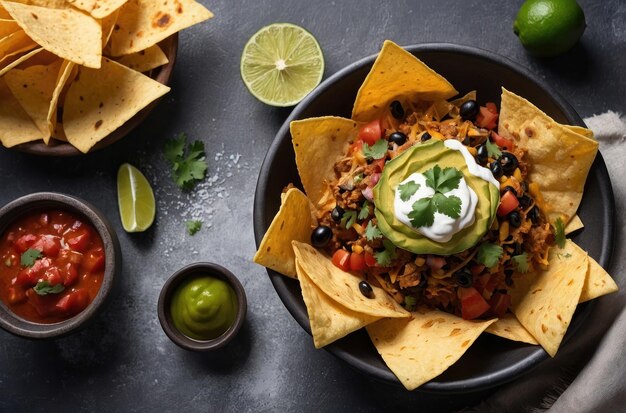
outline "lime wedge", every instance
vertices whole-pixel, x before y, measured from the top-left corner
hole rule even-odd
[[[117,184],[118,204],[122,225],[125,231],[130,232],[141,232],[146,230],[152,225],[155,215],[155,198],[150,184],[143,174],[137,168],[127,163],[120,165],[117,176]]]
[[[240,70],[242,78],[250,93],[263,102],[269,105],[282,107],[293,106],[299,102],[320,83],[324,70],[324,62],[322,50],[314,37],[303,28],[289,23],[275,23],[262,28],[249,39],[244,48],[241,60]]]

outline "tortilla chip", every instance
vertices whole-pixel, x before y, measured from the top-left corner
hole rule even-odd
[[[193,0],[177,0],[166,2],[159,0],[130,0],[122,6],[116,26],[111,38],[111,56],[119,56],[137,52],[156,44],[176,32],[195,24],[213,17],[212,13],[203,6]]]
[[[134,71],[107,58],[103,58],[102,67],[98,70],[81,67],[77,76],[70,86],[64,103],[63,122],[66,135],[69,142],[81,151],[85,153],[97,143],[126,122],[142,109],[171,89],[140,73]]]
[[[128,0],[66,0],[75,7],[79,9],[83,10],[89,13],[93,17],[98,19],[102,19],[108,16],[121,7]]]
[[[614,292],[618,291],[618,286],[608,273],[591,257],[588,257],[588,269],[579,300],[580,303]],[[585,253],[580,247],[571,241],[567,239],[570,248],[578,249],[580,254]]]
[[[318,210],[323,210],[334,205],[334,198],[327,196],[328,187],[327,182],[334,179],[334,164],[342,157],[350,143],[356,140],[361,124],[352,120],[339,117],[328,116],[295,121],[291,122],[290,128],[295,154],[296,164],[301,181],[307,196]]]
[[[409,317],[410,313],[401,306],[388,294],[382,289],[372,285],[374,293],[373,298],[367,298],[360,291],[358,285],[361,279],[336,267],[328,257],[310,245],[293,240],[292,244],[297,261],[301,268],[320,289],[332,299],[348,309],[364,314],[368,314],[373,316],[398,318]]]
[[[0,19],[5,20],[10,20],[14,19],[12,17],[0,3]]]
[[[526,343],[534,345],[538,345],[539,344],[535,338],[527,331],[513,314],[507,313],[492,324],[488,326],[485,332],[507,339]]]
[[[72,8],[64,9],[55,9],[4,1],[0,2],[24,30],[36,43],[58,56],[84,66],[95,68],[100,68],[102,31],[99,22],[87,15]]]
[[[43,48],[40,48],[33,50],[24,55],[21,56],[0,70],[0,77],[4,76],[5,74],[14,68],[27,61],[44,50]]]
[[[527,151],[527,161],[531,166],[529,180],[538,184],[545,201],[549,221],[553,222],[563,214],[568,222],[574,216],[582,198],[583,191],[587,176],[598,150],[598,142],[590,138],[575,132],[570,128],[557,123],[527,100],[503,89],[498,133],[507,138],[513,139],[518,146]]]
[[[11,33],[1,38],[0,39],[0,62],[8,56],[25,51],[29,50],[33,47],[36,47],[36,45],[31,38],[27,35],[25,31],[20,29],[20,30]]]
[[[566,225],[564,229],[565,236],[576,231],[583,228],[584,226],[583,222],[582,221],[578,215],[575,215]]]
[[[563,249],[553,248],[550,252],[550,265],[547,270],[534,273],[523,274],[519,277],[514,278],[514,285],[510,290],[512,298],[512,311],[520,322],[551,356],[555,355],[566,332],[581,295],[582,288],[585,283],[589,261],[587,254],[568,239]]]
[[[59,71],[55,87],[49,104],[49,108],[47,118],[48,125],[51,135],[54,135],[57,122],[57,107],[61,93],[69,79],[75,66],[76,65],[72,62],[64,60]],[[48,138],[44,138],[44,141],[47,145],[49,141],[49,136]]]
[[[120,57],[116,61],[130,68],[139,72],[145,72],[166,64],[169,62],[168,58],[158,45],[154,45],[142,51]]]
[[[342,306],[329,297],[312,282],[298,263],[296,263],[297,272],[304,301],[306,305],[310,322],[311,332],[313,337],[315,348],[319,349],[359,329],[380,319],[379,317],[359,313]]]
[[[9,148],[16,145],[41,139],[43,137],[41,132],[31,119],[11,92],[3,78],[0,78],[0,141],[5,147]]]
[[[0,19],[0,39],[1,39],[21,29],[17,23],[13,20],[9,19]]]
[[[253,259],[254,262],[290,277],[297,278],[294,252],[291,243],[292,239],[303,242],[309,242],[312,228],[316,224],[310,213],[310,202],[300,190],[293,188],[286,192],[279,210],[265,234]]]
[[[111,36],[116,23],[119,16],[119,10],[117,10],[112,13],[106,17],[101,20],[102,40],[102,48],[104,49],[107,45]]]
[[[41,132],[41,136],[46,143],[53,131],[48,122],[48,116],[52,99],[60,69],[63,61],[59,59],[57,62],[47,66],[32,66],[24,70],[14,69],[8,72],[4,77],[8,86],[15,97],[37,126]]]
[[[435,72],[414,56],[391,41],[386,40],[369,73],[359,90],[355,101],[351,118],[358,121],[369,121],[381,118],[392,100],[412,100],[416,98],[429,101],[446,100],[458,94],[454,87],[444,78]]]
[[[485,321],[468,321],[447,313],[436,310],[423,310],[412,313],[413,319],[383,319],[365,327],[375,347],[387,365],[408,390],[412,390],[438,376],[459,359],[480,335],[496,319]]]

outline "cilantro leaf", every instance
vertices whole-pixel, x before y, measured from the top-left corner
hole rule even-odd
[[[365,236],[368,241],[371,241],[382,237],[382,233],[381,232],[377,227],[377,226],[373,224],[371,220],[370,220],[365,230]]]
[[[187,232],[192,236],[196,234],[202,227],[203,221],[199,220],[190,220],[186,222],[186,224]]]
[[[437,164],[432,168],[431,168],[424,172],[424,176],[426,177],[426,185],[431,188],[435,190],[437,189],[437,178],[441,172],[441,168]]]
[[[417,183],[413,181],[409,181],[407,182],[402,184],[398,186],[398,190],[400,191],[400,199],[405,202],[409,200],[411,196],[413,196],[417,191],[420,188],[420,184]]]
[[[361,209],[360,210],[358,215],[358,219],[362,220],[366,219],[369,215],[370,211],[369,210],[369,205],[370,205],[368,201],[364,201],[364,202]]]
[[[487,139],[485,143],[488,152],[488,156],[492,158],[496,158],[500,157],[502,153],[498,145],[490,141],[490,139]]]
[[[553,226],[554,227],[555,237],[555,241],[559,248],[563,249],[565,245],[566,240],[564,228],[564,224],[561,218],[559,218],[561,217],[557,218]]]
[[[477,257],[477,261],[481,264],[485,265],[486,267],[491,268],[497,265],[499,261],[503,254],[503,249],[500,245],[485,243],[479,246]]]
[[[188,190],[192,189],[197,181],[204,179],[208,166],[206,161],[204,143],[200,141],[194,141],[187,146],[187,155],[185,155],[185,148],[186,138],[185,134],[181,134],[176,138],[166,141],[164,148],[164,154],[166,158],[172,165],[172,176],[174,181],[181,189]]]
[[[340,222],[343,227],[347,229],[351,228],[354,223],[355,223],[357,216],[357,215],[356,211],[349,210],[351,211],[345,211],[342,217]]]
[[[417,301],[416,297],[412,296],[405,296],[404,301],[404,305],[406,310],[409,311],[414,311],[417,305]]]
[[[394,258],[396,257],[396,246],[388,240],[386,239],[382,242],[385,249],[384,251],[374,252],[374,256],[378,264],[384,267],[389,266]]]
[[[460,181],[463,176],[461,172],[455,168],[451,167],[448,167],[443,169],[437,178],[437,182],[436,191],[441,193],[445,193],[458,188]]]
[[[415,202],[412,206],[412,211],[407,215],[411,223],[416,229],[423,226],[428,227],[434,224],[434,213],[436,212],[436,208],[433,202],[433,198],[422,198]]]
[[[386,139],[380,139],[371,146],[366,143],[363,144],[362,151],[364,156],[368,159],[380,159],[385,157],[388,147],[388,143]]]
[[[530,270],[527,253],[525,253],[518,255],[511,258],[514,263],[517,271],[521,273],[526,273]]]
[[[20,262],[22,266],[31,267],[34,265],[35,261],[43,256],[41,251],[37,249],[30,248],[21,254],[21,258]]]
[[[63,284],[50,285],[48,281],[39,281],[32,289],[39,295],[58,294],[64,290]]]
[[[448,197],[440,193],[436,193],[432,198],[432,202],[437,211],[452,218],[459,218],[461,211],[461,201],[458,197],[453,195]]]

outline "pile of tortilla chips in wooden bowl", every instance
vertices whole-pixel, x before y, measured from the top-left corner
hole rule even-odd
[[[598,185],[598,144],[589,129],[559,123],[528,100],[504,88],[509,87],[533,96],[532,82],[518,83],[498,74],[493,63],[496,59],[482,51],[450,45],[424,45],[425,55],[452,79],[446,79],[408,52],[388,40],[371,67],[362,62],[352,65],[321,86],[320,91],[293,112],[290,125],[283,126],[262,167],[255,202],[255,233],[258,248],[253,261],[287,277],[270,276],[281,298],[296,319],[311,332],[315,348],[324,347],[371,377],[394,380],[389,371],[409,390],[420,389],[444,392],[466,392],[501,384],[528,370],[546,355],[554,356],[574,323],[574,314],[579,304],[618,290],[615,281],[586,250],[595,247],[588,240],[580,245],[564,236],[589,225],[574,239],[583,241],[587,235],[604,237],[591,242],[611,250],[602,232],[611,226],[612,218],[594,220],[607,205],[582,209],[584,189],[589,201]],[[343,228],[333,233],[333,241],[341,236],[352,242],[355,233],[371,239],[387,238],[373,249],[375,255],[408,253],[405,241],[421,235],[414,232],[389,235],[371,230],[386,217],[377,213],[386,206],[380,190],[397,189],[384,174],[391,169],[402,182],[423,161],[422,171],[446,161],[439,158],[408,158],[401,155],[369,171],[381,171],[374,183],[370,199],[355,182],[366,179],[364,170],[399,147],[384,141],[382,155],[374,155],[370,145],[358,149],[360,132],[381,119],[405,117],[389,114],[396,101],[403,107],[423,108],[407,131],[405,149],[430,146],[433,140],[466,140],[460,135],[445,136],[433,128],[424,141],[416,132],[420,126],[430,127],[461,106],[464,99],[448,101],[458,95],[452,81],[469,96],[487,95],[500,106],[498,133],[522,150],[529,176],[545,215],[544,228],[561,226],[559,242],[541,247],[542,262],[523,267],[510,267],[511,281],[504,292],[512,295],[505,312],[462,318],[463,312],[445,311],[429,303],[425,293],[427,285],[440,285],[471,260],[473,244],[466,248],[469,258],[448,272],[436,272],[437,260],[454,254],[415,253],[408,265],[421,267],[424,283],[402,297],[391,279],[406,275],[396,271],[392,259],[365,263],[354,272],[341,270],[342,261],[330,256],[323,245],[315,248],[312,232],[332,220]],[[505,268],[495,262],[478,268],[476,275],[486,269],[488,279]],[[352,108],[351,119],[326,114],[342,113],[348,103]],[[410,303],[405,297],[422,294],[424,306]],[[506,241],[493,218],[487,228]],[[353,102],[353,86],[363,73],[364,78]],[[357,206],[341,205],[337,198],[343,194]],[[371,156],[372,162],[360,164],[357,155]],[[474,347],[481,335],[497,336],[505,340],[487,338]],[[488,65],[478,65],[477,53],[481,53]],[[339,219],[332,217],[337,205],[341,207]],[[502,176],[502,190],[506,191],[507,177]],[[482,81],[474,72],[494,80]],[[354,191],[362,191],[363,197],[352,197]],[[480,288],[478,276],[470,285]],[[372,203],[377,218],[371,218]],[[359,254],[358,245],[350,254]]]
[[[171,77],[178,45],[177,31],[213,17],[212,12],[193,0],[1,0],[0,5],[0,140],[4,146],[40,155],[71,156],[102,148],[122,138],[144,119],[160,98],[170,90],[166,85]]]

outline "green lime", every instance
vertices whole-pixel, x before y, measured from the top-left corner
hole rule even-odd
[[[150,184],[143,174],[137,168],[127,163],[120,165],[117,176],[117,184],[118,204],[122,225],[125,231],[130,232],[141,232],[146,230],[152,225],[155,215],[155,198]]]
[[[563,53],[573,47],[582,35],[586,27],[584,12],[575,0],[527,0],[522,5],[514,22],[513,28],[514,32],[519,38],[522,44],[531,54],[542,57],[554,56]]]
[[[320,83],[324,70],[324,62],[322,50],[314,37],[303,28],[289,23],[275,23],[262,28],[249,39],[243,50],[240,66],[241,76],[250,93],[263,102],[270,105],[282,107],[293,106],[299,102]]]

